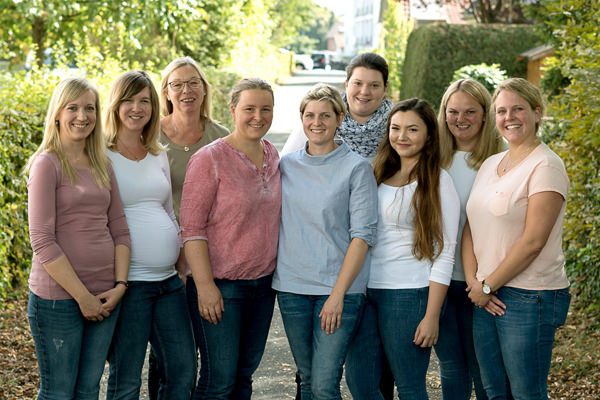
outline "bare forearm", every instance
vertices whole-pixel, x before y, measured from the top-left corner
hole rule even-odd
[[[470,229],[469,222],[467,221],[464,228],[461,243],[461,249],[463,268],[466,280],[468,285],[471,285],[476,278],[477,268],[477,261],[474,253],[473,242]]]
[[[539,252],[529,246],[520,239],[511,249],[505,259],[501,262],[496,270],[485,279],[485,283],[491,287],[493,291],[496,291],[521,273],[532,263],[539,254]]]
[[[346,253],[340,273],[332,290],[332,294],[344,295],[350,287],[361,270],[364,263],[369,246],[365,241],[359,238],[354,238],[351,242]]]
[[[208,252],[207,242],[204,240],[194,240],[185,242],[184,248],[185,252],[185,257],[190,268],[196,285],[210,283],[214,283],[214,278]]]
[[[430,281],[429,287],[429,291],[428,300],[425,317],[428,318],[432,318],[438,321],[440,316],[442,307],[447,293],[448,286],[437,282]]]
[[[130,263],[130,249],[124,245],[120,244],[115,247],[115,281],[128,281],[128,274]]]
[[[64,254],[48,264],[44,264],[44,267],[50,276],[70,295],[78,302],[86,296],[90,296],[91,294],[81,281],[75,272],[67,257]]]

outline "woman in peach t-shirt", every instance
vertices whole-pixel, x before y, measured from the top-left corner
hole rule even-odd
[[[481,167],[474,183],[467,205],[468,222],[465,227],[462,241],[463,263],[470,297],[475,305],[473,325],[475,349],[480,366],[483,384],[489,398],[547,399],[547,379],[556,328],[564,323],[570,300],[562,250],[562,227],[569,183],[563,163],[536,135],[544,109],[540,90],[522,78],[511,78],[501,83],[493,96],[497,129],[508,142],[509,150],[488,158]]]

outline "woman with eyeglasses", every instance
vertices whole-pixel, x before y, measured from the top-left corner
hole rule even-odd
[[[163,117],[160,123],[160,142],[165,145],[170,168],[174,212],[178,221],[182,190],[188,162],[192,155],[199,149],[217,139],[228,135],[229,131],[211,118],[211,101],[212,89],[205,74],[192,57],[182,57],[174,60],[165,68],[161,85],[161,93],[160,106]],[[199,333],[201,317],[198,312],[197,295],[191,272],[184,259],[182,263],[183,269],[180,273],[183,277],[187,293],[188,307],[192,321],[197,348],[201,344]],[[157,378],[158,372],[155,363],[155,357],[151,353],[148,385],[151,399],[156,399],[159,383]]]

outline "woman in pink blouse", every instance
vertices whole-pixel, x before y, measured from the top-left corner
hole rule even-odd
[[[54,91],[47,113],[42,143],[30,160],[27,167],[29,173],[28,194],[30,240],[34,253],[29,283],[30,293],[28,316],[35,344],[40,373],[40,388],[38,399],[61,398],[97,399],[100,381],[119,310],[119,302],[127,287],[130,247],[129,233],[115,178],[108,162],[100,120],[99,96],[95,87],[83,78],[71,78],[61,82]]]
[[[270,127],[273,116],[273,93],[269,84],[261,79],[254,78],[241,80],[232,90],[230,107],[235,123],[235,129],[229,136],[215,141],[201,149],[191,157],[185,177],[180,212],[180,219],[186,258],[193,275],[201,320],[202,343],[198,343],[202,361],[199,382],[193,399],[250,399],[252,391],[252,375],[258,366],[264,350],[273,311],[275,295],[271,287],[272,274],[275,268],[281,209],[281,189],[278,153],[274,146],[263,138]]]

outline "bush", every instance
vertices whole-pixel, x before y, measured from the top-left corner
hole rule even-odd
[[[518,25],[461,25],[433,24],[421,27],[412,32],[408,41],[402,79],[401,98],[416,97],[427,99],[435,106],[439,105],[442,96],[452,78],[454,71],[466,65],[485,63],[490,64],[498,64],[511,77],[525,77],[527,68],[526,61],[516,61],[516,57],[523,52],[542,43],[541,35],[535,32],[532,26]]]
[[[492,95],[499,83],[508,78],[507,77],[506,72],[500,69],[499,64],[488,65],[483,63],[476,65],[468,65],[460,68],[456,71],[454,73],[451,83],[457,80],[470,78],[475,80],[482,84]]]
[[[30,156],[35,150],[41,140],[45,111],[52,90],[59,80],[56,76],[49,75],[37,72],[27,74],[23,73],[12,75],[7,73],[0,75],[0,147],[0,224],[3,228],[0,232],[0,298],[5,298],[13,287],[25,284],[29,271],[32,252],[29,244],[27,210],[27,196],[26,179],[23,169]]]
[[[600,43],[598,39],[597,22],[600,18],[600,11],[595,0],[550,0],[537,10],[544,14],[543,23],[548,33],[552,35],[556,52],[552,61],[553,73],[544,80],[546,92],[551,95],[548,110],[552,119],[547,136],[554,139],[552,145],[564,161],[571,183],[564,227],[564,237],[567,272],[573,284],[573,290],[580,298],[582,305],[591,304],[597,306],[600,295],[600,202],[600,155],[597,149],[600,145],[600,53]]]

